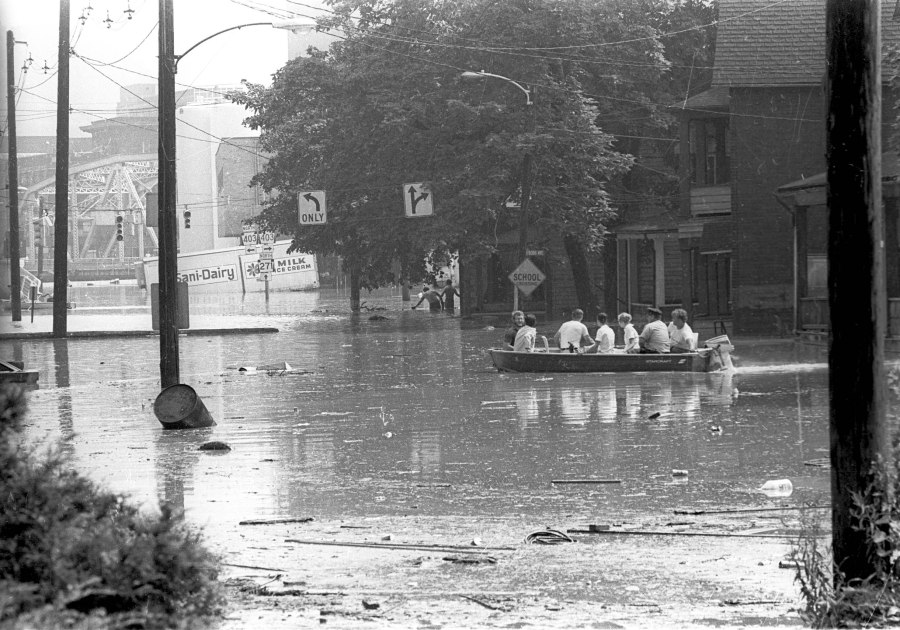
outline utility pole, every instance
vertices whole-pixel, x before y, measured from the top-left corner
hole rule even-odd
[[[69,60],[70,46],[69,39],[70,19],[69,0],[60,0],[58,66],[57,115],[56,146],[54,250],[53,337],[62,338],[67,336],[67,253],[69,216],[68,207],[69,136]]]
[[[174,45],[173,0],[159,0],[159,15],[158,146],[158,183],[159,259],[158,263],[160,344],[160,372],[162,389],[180,382],[177,316],[177,252],[176,179],[175,62]]]
[[[867,577],[874,572],[876,559],[868,557],[866,532],[852,529],[853,492],[862,492],[872,481],[871,468],[881,455],[889,463],[885,403],[884,345],[886,330],[886,286],[881,174],[881,78],[880,9],[878,0],[828,0],[826,7],[826,96],[828,244],[828,279],[831,326],[829,346],[830,431],[833,560],[848,580]],[[845,265],[849,251],[858,263]]]
[[[21,321],[21,280],[18,193],[17,148],[15,101],[15,71],[14,52],[15,40],[13,30],[8,30],[7,35],[7,76],[8,140],[8,192],[9,214],[9,233],[11,312],[13,322]]]

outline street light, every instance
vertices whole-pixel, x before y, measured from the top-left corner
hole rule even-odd
[[[176,203],[176,129],[175,77],[178,62],[200,45],[223,33],[251,26],[267,26],[303,32],[310,28],[309,24],[290,21],[247,23],[226,28],[199,41],[178,56],[174,52],[174,21],[173,0],[159,0],[159,58],[158,91],[159,114],[158,159],[158,178],[159,260],[158,264],[161,385],[163,389],[179,383],[177,305],[177,237],[178,231],[175,207]]]
[[[195,43],[183,53],[179,55],[174,55],[174,73],[177,73],[177,65],[180,60],[200,45],[222,34],[235,30],[239,30],[246,27],[263,26],[291,31],[295,34],[306,34],[315,29],[315,25],[307,22],[301,22],[294,20],[279,20],[271,22],[258,22],[241,24],[232,26],[219,31],[208,36]]]
[[[521,208],[519,233],[518,254],[519,262],[524,261],[527,253],[528,227],[528,206],[531,194],[531,177],[533,157],[530,151],[523,156],[521,188],[522,192],[520,204]],[[499,79],[512,84],[522,91],[526,97],[526,106],[533,106],[532,95],[532,90],[518,82],[505,76],[481,71],[464,71],[460,77],[467,79],[473,79],[486,77]],[[518,288],[514,288],[514,297],[513,310],[518,310]],[[532,131],[532,124],[529,124],[528,131]],[[528,121],[533,124],[533,115]]]
[[[491,77],[500,79],[508,82],[514,85],[526,94],[526,105],[531,105],[533,104],[531,99],[532,91],[523,85],[507,77],[482,71],[475,72],[473,71],[465,71],[460,74],[462,78],[470,79],[486,77]]]

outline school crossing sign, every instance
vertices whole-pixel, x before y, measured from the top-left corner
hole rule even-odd
[[[546,276],[529,258],[525,258],[521,264],[508,276],[512,282],[525,296],[529,296],[544,280]]]

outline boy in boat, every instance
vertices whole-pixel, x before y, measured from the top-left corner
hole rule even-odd
[[[650,354],[669,353],[669,334],[666,326],[661,320],[662,313],[660,309],[651,306],[647,308],[648,322],[644,327],[639,337],[640,353]]]
[[[517,331],[513,346],[514,350],[520,352],[533,352],[536,338],[536,317],[532,314],[528,314],[524,316],[524,325]]]
[[[624,348],[626,353],[638,353],[640,350],[638,340],[639,336],[632,324],[632,317],[628,312],[623,312],[619,314],[617,319],[619,327],[623,329],[624,340],[625,344]]]
[[[577,308],[573,310],[571,320],[563,323],[557,332],[554,337],[554,343],[562,350],[567,350],[570,352],[579,352],[582,347],[589,347],[593,345],[593,339],[591,338],[587,328],[582,322],[584,314],[583,309]]]
[[[609,353],[613,351],[615,343],[615,333],[607,324],[608,315],[602,312],[597,315],[597,322],[599,326],[595,336],[595,343],[584,351],[587,353]]]
[[[512,312],[511,316],[512,320],[512,326],[505,331],[504,336],[505,349],[512,350],[514,346],[515,340],[518,330],[525,325],[525,315],[523,311],[517,310]]]
[[[670,352],[677,353],[692,352],[695,350],[694,345],[694,335],[692,329],[686,322],[687,313],[684,309],[678,308],[672,311],[672,321],[668,327],[668,332],[670,340]]]

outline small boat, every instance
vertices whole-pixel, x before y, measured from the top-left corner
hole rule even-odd
[[[14,383],[32,385],[37,383],[39,376],[39,372],[32,370],[25,370],[23,363],[16,361],[6,361],[0,360],[0,384],[7,383]]]
[[[727,337],[721,336],[707,341],[704,347],[690,353],[628,354],[621,352],[602,354],[583,354],[557,350],[551,351],[521,352],[490,348],[489,352],[494,365],[499,371],[520,372],[566,372],[575,373],[598,372],[707,372],[732,369],[730,352],[733,348]]]

